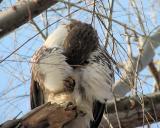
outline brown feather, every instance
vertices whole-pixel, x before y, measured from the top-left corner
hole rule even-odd
[[[98,45],[98,38],[96,30],[89,24],[80,22],[81,21],[73,21],[67,26],[69,29],[69,33],[66,39],[65,38],[64,47],[64,54],[67,58],[67,62],[71,65],[80,65],[85,63],[85,62],[89,57],[90,53],[97,49]]]
[[[33,74],[32,76],[30,90],[30,101],[31,109],[35,109],[34,108],[39,106],[43,104],[44,104],[44,95],[43,91],[38,82],[33,79]]]
[[[33,56],[32,59],[33,62],[32,67],[32,76],[31,80],[30,93],[30,101],[31,109],[35,109],[34,108],[39,106],[45,103],[43,82],[44,82],[44,75],[40,73],[38,69],[37,68],[37,64],[39,64],[39,61],[41,57],[46,56],[44,55],[46,48],[47,47],[42,46],[44,47],[42,47],[38,50],[36,52]]]

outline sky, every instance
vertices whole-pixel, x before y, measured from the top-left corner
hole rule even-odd
[[[4,62],[0,64],[0,87],[0,124],[6,120],[11,119],[17,116],[17,115],[21,116],[30,110],[30,103],[29,98],[31,71],[31,65],[29,62],[35,50],[39,48],[43,44],[44,40],[40,34],[30,41],[13,55]],[[48,24],[52,24],[47,30],[50,34],[59,24],[68,22],[68,17],[64,17],[70,12],[74,12],[71,18],[77,19],[90,24],[93,18],[93,24],[98,33],[101,42],[104,43],[106,35],[106,31],[96,18],[94,19],[92,16],[91,14],[82,10],[77,11],[77,7],[71,7],[70,11],[67,10],[68,6],[61,3],[59,3],[49,9],[47,13]],[[13,32],[0,39],[0,59],[2,59],[8,55],[30,38],[32,38],[37,32],[34,26],[30,23],[26,23],[26,24],[13,31]],[[160,11],[159,7],[160,3],[155,0],[150,0],[146,2],[146,0],[142,0],[137,2],[138,7],[143,19],[144,26],[147,34],[160,24],[160,18],[159,20]],[[129,0],[115,0],[113,15],[113,19],[115,19],[132,27],[138,32],[143,34],[143,32],[136,16],[134,8],[133,9],[129,3]],[[107,49],[111,55],[114,47],[115,49],[115,53],[113,57],[117,62],[122,63],[126,62],[128,56],[125,50],[127,50],[127,44],[125,38],[124,31],[123,27],[113,22],[112,27],[112,31],[114,36],[117,41],[115,47],[112,39],[109,40],[109,46]],[[143,93],[147,94],[152,92],[155,81],[151,76],[150,72],[147,67],[140,73],[139,78],[146,82],[142,84]],[[41,29],[45,28],[46,21],[44,19],[46,13],[44,11],[43,15],[38,16],[34,20],[39,27]],[[3,1],[0,5],[0,10],[3,11],[15,4],[15,0],[9,0],[7,1]],[[136,41],[132,41],[132,47],[133,55],[135,56],[139,53],[137,48],[138,44]],[[87,4],[93,3],[89,0],[88,1],[77,4],[78,6],[83,7],[85,6],[86,9],[92,10],[94,8],[90,5],[91,6],[85,5]],[[101,4],[97,4],[97,10],[105,15],[107,11],[106,12],[102,9]],[[160,47],[155,51],[156,55],[153,60],[159,60],[159,54]],[[104,0],[104,7],[108,8],[107,0]],[[154,128],[160,127],[160,125],[156,124],[151,126]],[[116,71],[115,76],[117,81],[119,78],[117,74],[120,74]],[[108,20],[103,19],[106,25]],[[42,31],[47,35],[46,30]],[[142,93],[141,88],[139,88],[140,93]],[[74,0],[69,0],[72,2]]]

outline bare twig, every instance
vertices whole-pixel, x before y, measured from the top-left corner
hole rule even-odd
[[[111,4],[109,17],[108,22],[108,31],[111,31],[112,29],[112,19],[111,21],[113,13],[114,0],[112,0]],[[109,33],[107,31],[107,34],[105,43],[105,47],[106,49],[109,39]],[[110,19],[110,20],[109,21],[109,19]]]
[[[128,25],[116,20],[112,18],[113,19],[109,19],[109,17],[104,15],[100,13],[94,12],[94,15],[95,14],[101,17],[108,19],[109,21],[113,20],[111,21],[123,27],[125,27],[125,28],[130,30],[135,33],[139,35],[143,35],[141,34],[135,30],[129,27]],[[93,11],[94,10],[90,10],[79,6],[71,2],[61,1],[59,1],[66,4],[70,4],[68,5],[73,6],[85,11],[91,13],[93,13]]]
[[[30,22],[32,25],[33,25],[38,32],[38,34],[39,32],[43,40],[46,40],[47,37],[44,35],[42,31],[39,27],[32,18]]]

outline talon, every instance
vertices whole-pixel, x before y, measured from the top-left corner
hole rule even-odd
[[[77,107],[71,102],[69,102],[66,107],[65,110],[66,111],[72,110],[76,110]]]
[[[64,80],[64,86],[66,91],[73,92],[75,85],[75,81],[72,77],[68,77],[68,78]]]
[[[77,111],[78,115],[82,116],[82,117],[86,115],[86,113],[81,110],[79,110]]]

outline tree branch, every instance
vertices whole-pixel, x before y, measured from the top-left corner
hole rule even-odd
[[[153,93],[153,94],[145,96],[139,96],[141,97],[136,96],[132,97],[127,97],[119,99],[116,102],[117,109],[120,122],[121,122],[122,128],[134,128],[138,126],[149,125],[152,123],[154,123],[160,120],[160,93]],[[114,128],[119,128],[117,117],[115,108],[115,104],[112,102],[107,105],[107,114],[104,116],[108,117],[108,119],[113,127]],[[108,128],[108,125],[107,120],[103,120],[102,123],[105,128]]]
[[[130,86],[130,81],[132,81],[133,77],[133,73],[134,75],[136,68],[138,73],[144,69],[152,60],[155,54],[155,50],[160,44],[159,39],[160,41],[160,27],[152,36],[140,37],[139,40],[139,44],[141,44],[141,53],[136,57],[130,58],[126,64],[124,65],[125,69],[126,73],[125,71],[122,75],[122,79],[123,77],[124,79],[117,80],[113,88],[114,93],[117,97],[121,96],[125,96],[133,87],[134,86]]]
[[[159,93],[155,93],[151,95],[144,96],[138,97],[139,96],[131,97],[126,97],[119,99],[116,100],[117,114],[116,115],[115,103],[112,101],[107,104],[107,113],[105,114],[103,119],[99,127],[100,128],[109,128],[109,125],[114,126],[112,127],[117,128],[119,127],[117,119],[117,115],[118,113],[119,121],[121,122],[122,128],[133,128],[137,126],[141,126],[147,124],[148,124],[159,121],[160,119],[160,91]],[[21,128],[23,127],[28,128],[42,128],[40,127],[47,128],[45,127],[54,128],[61,128],[63,125],[72,120],[75,119],[76,114],[76,110],[65,110],[65,108],[61,106],[60,105],[47,103],[47,104],[41,106],[33,110],[21,118],[17,120],[12,120],[8,121],[1,125],[0,126],[2,128],[10,128],[14,127]]]
[[[21,118],[20,119],[16,119],[10,120],[6,122],[1,125],[0,126],[2,128],[14,128],[12,127],[19,128],[53,128],[62,128],[64,124],[65,124],[72,120],[76,117],[76,112],[73,108],[73,110],[67,110],[63,107],[57,104],[54,104],[48,103],[36,108],[25,115]]]
[[[38,15],[51,6],[57,3],[57,0],[20,0],[17,4],[6,10],[0,13],[0,38],[17,28]]]

